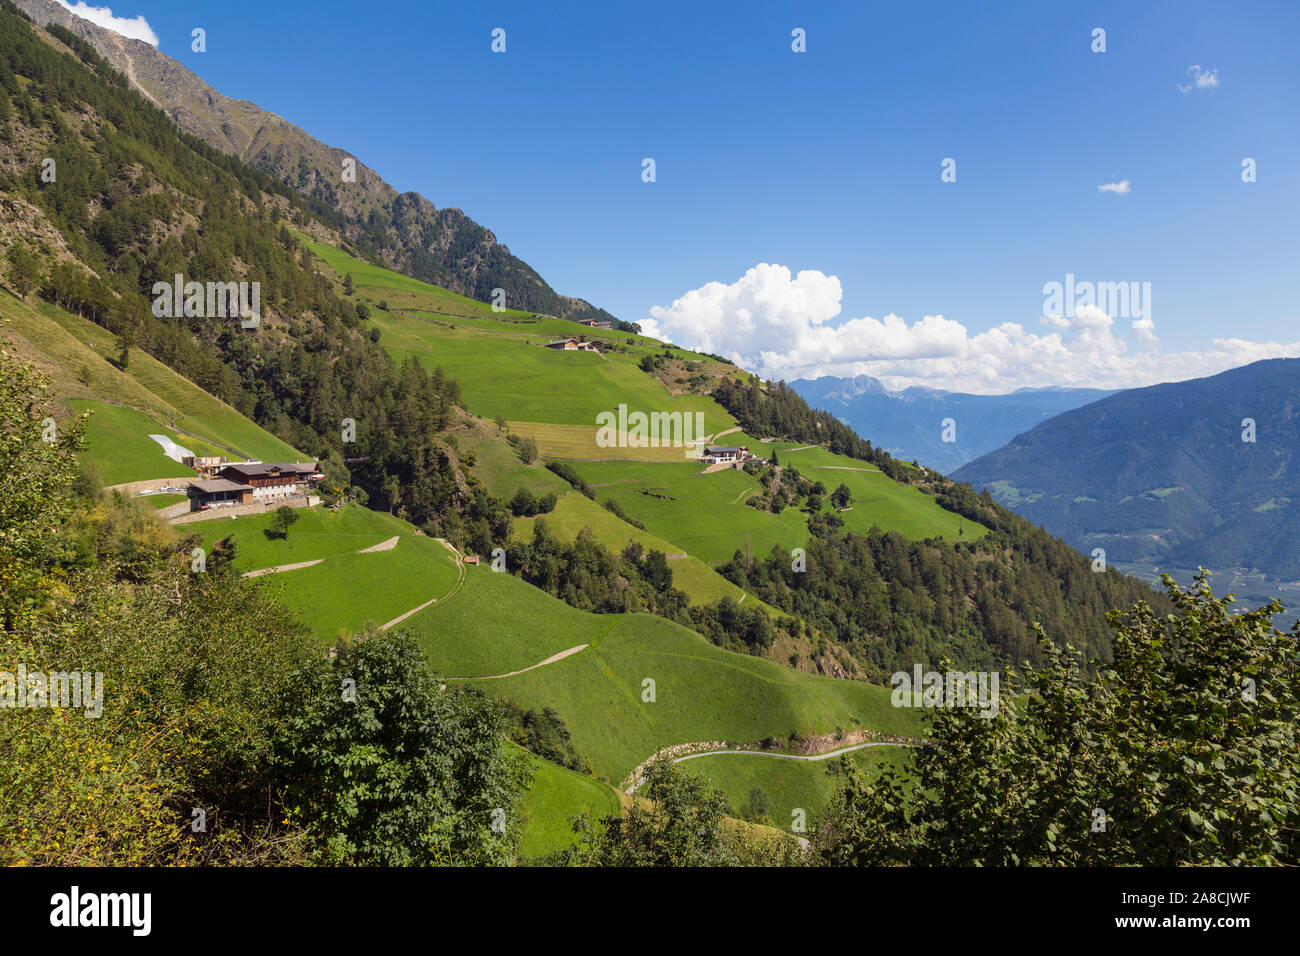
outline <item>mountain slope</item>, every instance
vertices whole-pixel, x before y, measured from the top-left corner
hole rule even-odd
[[[53,378],[56,395],[70,411],[90,411],[87,456],[106,485],[166,477],[190,477],[193,471],[167,457],[148,434],[163,434],[197,454],[268,460],[305,460],[310,456],[279,439],[144,352],[133,349],[126,370],[113,363],[118,352],[113,335],[97,325],[47,304],[35,309],[0,290],[0,342]]]
[[[1270,359],[1201,379],[1130,390],[1058,416],[1015,438],[1010,444],[957,470],[954,479],[989,488],[1001,502],[1084,550],[1103,546],[1110,560],[1168,562],[1180,567],[1249,568],[1288,578],[1300,576],[1300,413],[1300,359]],[[1255,422],[1255,441],[1243,441],[1245,418]]]
[[[913,387],[895,393],[870,376],[860,375],[850,379],[829,376],[813,380],[796,380],[789,385],[814,407],[829,411],[860,434],[869,435],[878,447],[903,460],[915,460],[948,474],[971,460],[999,448],[1020,433],[1057,414],[1111,395],[1112,391],[1093,389],[1021,389],[1005,395],[976,395]],[[950,418],[955,422],[955,441],[943,441],[944,421]]]
[[[417,192],[400,193],[347,151],[321,143],[300,128],[250,102],[225,97],[179,63],[148,44],[123,37],[79,17],[52,0],[14,0],[39,25],[57,23],[90,43],[108,62],[184,130],[215,148],[270,174],[315,201],[319,211],[333,212],[332,225],[392,268],[487,302],[496,288],[504,289],[509,307],[568,318],[613,319],[612,315],[582,300],[557,294],[533,269],[498,242],[494,234],[455,208],[439,209]],[[343,161],[356,160],[356,182],[342,182]]]

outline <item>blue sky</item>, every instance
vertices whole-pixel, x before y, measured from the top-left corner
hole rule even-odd
[[[732,354],[775,375],[868,372],[891,381],[1000,392],[1025,384],[1132,385],[1205,373],[1273,354],[1299,354],[1300,327],[1300,6],[1293,3],[942,4],[666,3],[640,4],[249,2],[245,0],[114,0],[115,15],[146,17],[161,47],[225,94],[251,100],[356,156],[397,187],[466,211],[563,293],[577,295],[682,342]],[[1143,330],[1096,313],[1044,322],[1044,286],[1069,274],[1081,281],[1151,283]],[[190,29],[207,30],[207,53],[190,52]],[[807,53],[791,52],[791,29],[806,29]],[[956,160],[956,183],[940,182],[941,160]],[[494,27],[506,29],[506,53],[489,50]],[[654,157],[657,181],[642,182],[642,158]],[[1256,160],[1257,182],[1242,183],[1241,162]],[[1094,27],[1106,30],[1106,52],[1092,52]],[[1128,180],[1128,193],[1098,190]]]

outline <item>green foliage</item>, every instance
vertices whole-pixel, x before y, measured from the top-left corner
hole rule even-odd
[[[588,866],[646,866],[677,867],[734,865],[739,862],[735,837],[724,828],[723,822],[731,808],[726,796],[703,779],[683,772],[666,760],[652,763],[645,771],[645,781],[640,794],[653,802],[648,808],[638,803],[632,806],[625,817],[609,817],[600,822],[604,825],[598,832],[584,815],[575,824],[575,831],[579,836],[578,844],[566,853],[566,861]]]
[[[1230,614],[1231,597],[1216,599],[1204,574],[1188,592],[1164,577],[1176,614],[1159,615],[1144,603],[1110,615],[1115,660],[1094,678],[1086,678],[1073,651],[1062,652],[1039,634],[1047,665],[1004,688],[998,716],[986,719],[974,708],[938,709],[927,746],[918,752],[913,786],[888,772],[874,785],[855,780],[843,790],[817,830],[819,858],[833,865],[923,864],[936,865],[1295,865],[1300,859],[1300,804],[1296,799],[1300,760],[1294,724],[1297,713],[1296,641],[1300,627],[1285,635],[1271,625],[1277,602],[1243,614]]]
[[[595,500],[595,492],[586,481],[579,476],[572,466],[564,462],[548,461],[546,465],[547,469],[566,481],[591,500]]]
[[[597,541],[591,529],[583,528],[572,543],[563,542],[551,533],[543,518],[535,522],[532,543],[512,542],[507,549],[507,567],[525,581],[579,609],[599,613],[652,612],[684,623],[689,622],[688,597],[672,585],[672,572],[661,552],[653,551],[642,560],[636,560],[627,554],[613,555]]]
[[[846,484],[840,483],[831,495],[831,501],[834,507],[841,509],[849,507],[853,500],[851,492]]]
[[[604,508],[609,511],[621,520],[626,522],[636,528],[643,531],[647,529],[643,523],[627,514],[619,503],[613,499],[607,499],[603,504]]]
[[[9,250],[7,257],[10,265],[9,272],[10,285],[20,298],[25,300],[28,294],[40,286],[42,279],[40,261],[34,253],[21,243],[15,243]]]
[[[294,704],[276,743],[285,766],[295,818],[303,820],[321,843],[324,862],[333,864],[381,865],[496,864],[509,860],[516,804],[527,783],[526,764],[505,753],[502,743],[505,722],[498,706],[471,692],[441,691],[430,676],[418,644],[406,634],[365,634],[357,642],[343,647],[334,661],[317,661],[299,671],[293,681]],[[493,832],[494,810],[507,824],[507,833]]]
[[[508,723],[508,738],[532,753],[567,769],[590,774],[591,770],[589,762],[577,752],[572,743],[570,733],[558,713],[551,707],[525,710],[510,700],[504,700],[503,705]]]
[[[76,477],[76,455],[83,443],[84,420],[57,425],[41,412],[48,381],[27,364],[15,362],[0,339],[0,489],[0,619],[5,630],[20,629],[51,592],[55,584],[45,570],[58,543],[61,526],[73,508],[68,494]]]
[[[296,510],[286,505],[282,505],[274,511],[272,527],[277,535],[285,540],[289,538],[289,529],[301,518]]]
[[[895,531],[859,535],[837,530],[824,521],[809,521],[815,536],[806,544],[805,571],[794,570],[788,551],[773,548],[764,560],[748,563],[738,557],[718,569],[723,576],[769,604],[788,612],[845,646],[875,679],[883,681],[898,670],[910,671],[915,664],[934,665],[945,654],[967,668],[1041,660],[1032,628],[1039,623],[1059,644],[1068,637],[1092,656],[1108,658],[1110,633],[1104,617],[1109,610],[1148,598],[1157,608],[1168,608],[1168,601],[1142,583],[1114,572],[1093,573],[1086,558],[1065,544],[1017,520],[978,541],[909,541]]]

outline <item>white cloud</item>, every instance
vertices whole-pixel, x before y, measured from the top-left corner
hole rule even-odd
[[[1154,349],[1158,347],[1159,341],[1158,337],[1154,333],[1154,322],[1149,318],[1144,318],[1132,322],[1132,328],[1136,337],[1144,344],[1150,348]]]
[[[1128,194],[1131,190],[1131,183],[1127,178],[1121,181],[1098,185],[1098,190],[1102,192],[1110,192],[1118,194]]]
[[[89,6],[82,0],[72,3],[67,0],[57,0],[60,4],[74,14],[95,24],[128,38],[140,40],[155,47],[159,46],[159,38],[143,15],[132,18],[115,16],[110,8]]]
[[[1116,320],[1095,306],[1081,307],[1070,317],[1040,317],[1049,330],[1039,334],[1011,321],[973,335],[961,322],[931,314],[909,324],[897,315],[853,318],[831,324],[841,311],[841,285],[837,277],[810,270],[793,274],[784,266],[762,263],[749,270],[733,284],[711,282],[678,298],[669,306],[656,306],[642,325],[646,334],[726,357],[769,378],[786,379],[869,374],[895,390],[914,385],[978,393],[1005,393],[1021,387],[1063,386],[1125,388],[1210,375],[1268,357],[1300,357],[1300,341],[1289,343],[1220,339],[1192,351],[1161,353],[1153,321],[1147,317],[1132,322],[1130,337],[1116,332]]]
[[[1187,93],[1195,89],[1205,89],[1214,88],[1219,86],[1218,69],[1204,70],[1198,65],[1191,65],[1186,72],[1192,75],[1192,81],[1187,84],[1177,84],[1180,92]]]

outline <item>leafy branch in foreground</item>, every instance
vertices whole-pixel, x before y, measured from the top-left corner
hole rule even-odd
[[[1282,634],[1271,621],[1283,609],[1276,601],[1245,614],[1230,614],[1231,596],[1215,598],[1204,570],[1188,591],[1164,576],[1176,613],[1160,617],[1142,602],[1126,613],[1112,611],[1114,662],[1087,680],[1071,648],[1061,652],[1039,631],[1046,667],[1023,674],[1023,695],[990,720],[969,707],[937,710],[929,745],[917,754],[913,778],[888,772],[872,784],[852,776],[818,825],[814,846],[822,862],[832,865],[1274,865],[1300,862],[1300,802],[1297,798],[1296,641],[1300,626]]]

